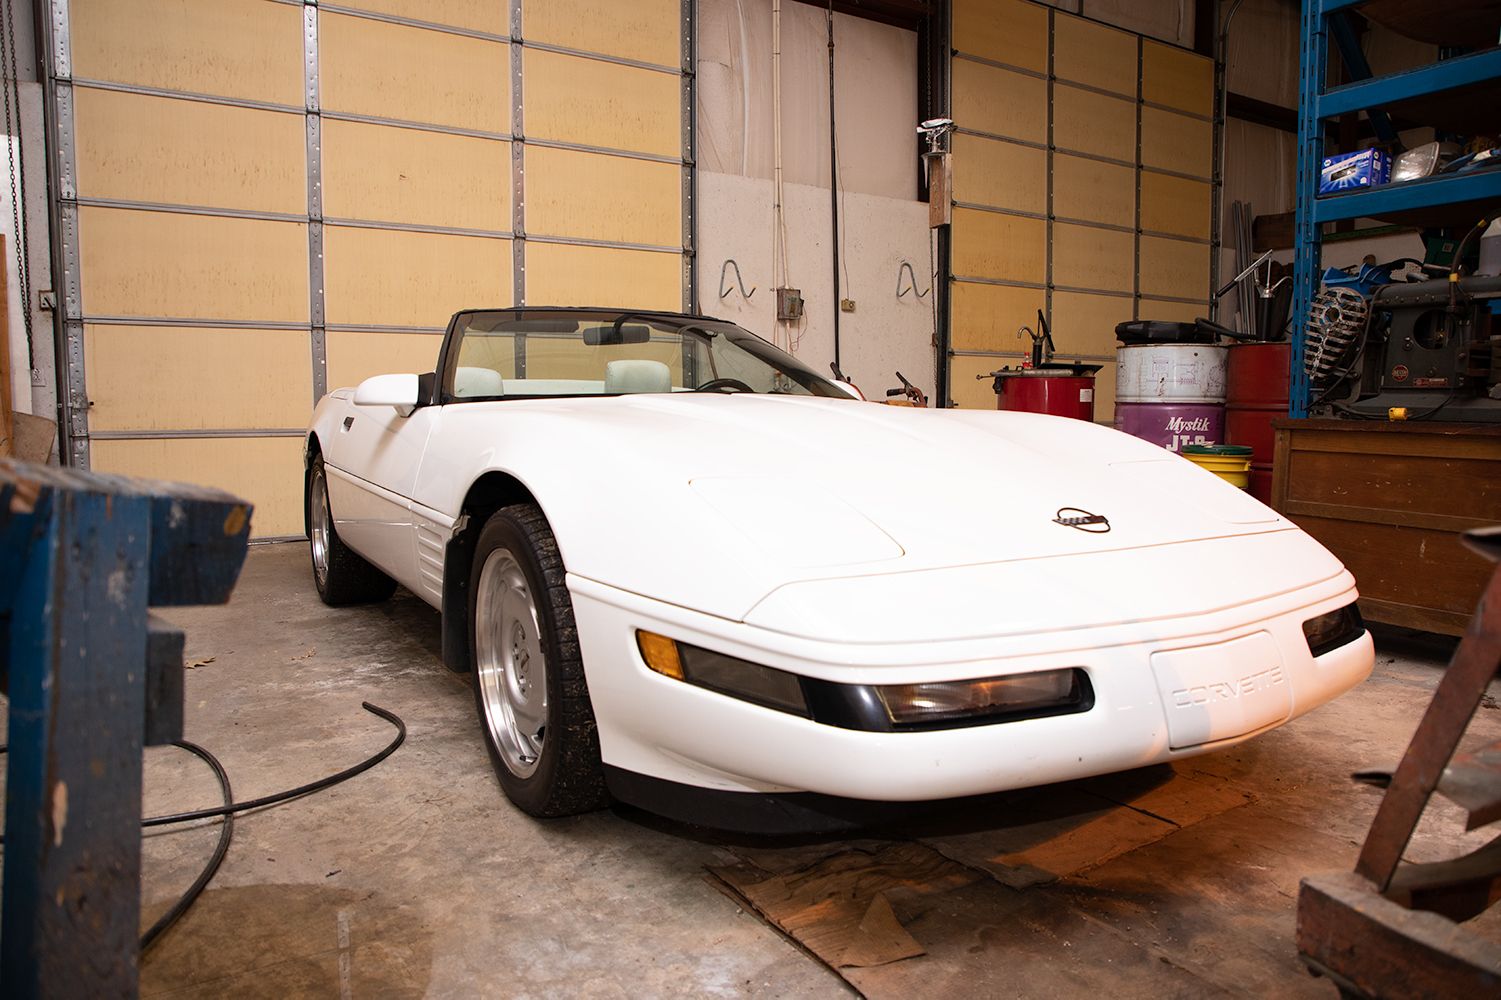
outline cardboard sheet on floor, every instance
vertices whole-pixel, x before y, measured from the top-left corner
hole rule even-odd
[[[752,864],[713,868],[711,872],[752,908],[834,969],[877,966],[924,954],[923,945],[904,929],[893,908],[893,900],[942,894],[974,882],[979,876],[931,849],[915,843],[898,843],[871,850],[844,850],[787,873],[774,874]]]
[[[1094,778],[1037,791],[1017,806],[1011,822],[990,829],[923,837],[923,842],[966,865],[984,871],[1003,884],[1018,889],[1048,883],[1092,869],[1126,853],[1161,840],[1180,829],[1250,802],[1250,796],[1239,790],[1206,782],[1165,767]]]

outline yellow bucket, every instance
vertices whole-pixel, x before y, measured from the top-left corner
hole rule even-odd
[[[1249,487],[1249,473],[1253,451],[1249,446],[1225,445],[1188,445],[1181,449],[1180,454],[1201,467],[1214,473],[1232,485],[1243,490]]]

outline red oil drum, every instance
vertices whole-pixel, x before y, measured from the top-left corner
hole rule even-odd
[[[997,409],[1003,410],[1041,413],[1092,421],[1094,413],[1094,393],[1095,379],[1093,374],[1061,374],[1047,368],[1028,368],[996,373],[994,387],[997,394]],[[1069,366],[1069,370],[1089,369],[1097,371],[1099,366],[1081,366]]]
[[[1249,492],[1263,503],[1270,503],[1274,441],[1271,420],[1287,415],[1290,392],[1290,343],[1244,343],[1230,346],[1227,379],[1226,440],[1232,444],[1249,446],[1253,450]]]

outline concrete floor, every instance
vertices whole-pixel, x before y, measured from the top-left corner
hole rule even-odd
[[[468,681],[441,667],[437,613],[403,591],[387,604],[335,611],[320,604],[312,588],[305,544],[254,547],[234,599],[227,607],[173,610],[166,616],[187,630],[187,735],[222,758],[241,800],[299,784],[353,763],[386,744],[391,728],[359,707],[367,699],[406,718],[407,744],[376,769],[316,796],[242,816],[225,866],[198,904],[142,961],[142,989],[148,996],[841,996],[1066,996],[1106,989],[1114,996],[1334,995],[1333,986],[1306,975],[1292,946],[1296,890],[1303,874],[1350,868],[1380,794],[1348,781],[1349,772],[1398,760],[1450,650],[1445,643],[1387,636],[1372,680],[1330,706],[1239,748],[1197,759],[1187,766],[1103,779],[1092,791],[1125,802],[1141,787],[1189,788],[1165,820],[1137,807],[1068,816],[1074,786],[973,801],[866,838],[777,844],[713,837],[623,808],[539,824],[505,802],[482,747]],[[875,968],[834,972],[729,894],[708,869],[750,865],[765,873],[789,872],[840,852],[876,852],[914,839],[966,865],[965,887],[927,900],[893,893],[896,916],[928,954]],[[1059,879],[1017,877],[1017,868],[985,861],[1020,838],[1035,851],[1059,831],[1108,830],[1120,816],[1169,822],[1168,829],[1068,863]],[[151,920],[189,883],[214,846],[216,826],[146,836],[143,916]],[[148,750],[145,809],[150,814],[218,803],[218,789],[204,765],[178,749]],[[1454,853],[1461,828],[1454,808],[1438,804],[1427,818],[1408,855],[1425,861]],[[1501,740],[1501,710],[1488,698],[1465,745]],[[1053,805],[1039,825],[1038,803]]]

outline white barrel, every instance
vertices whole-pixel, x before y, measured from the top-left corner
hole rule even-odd
[[[1225,403],[1229,347],[1204,344],[1141,344],[1120,347],[1118,353],[1116,400],[1124,402]]]

